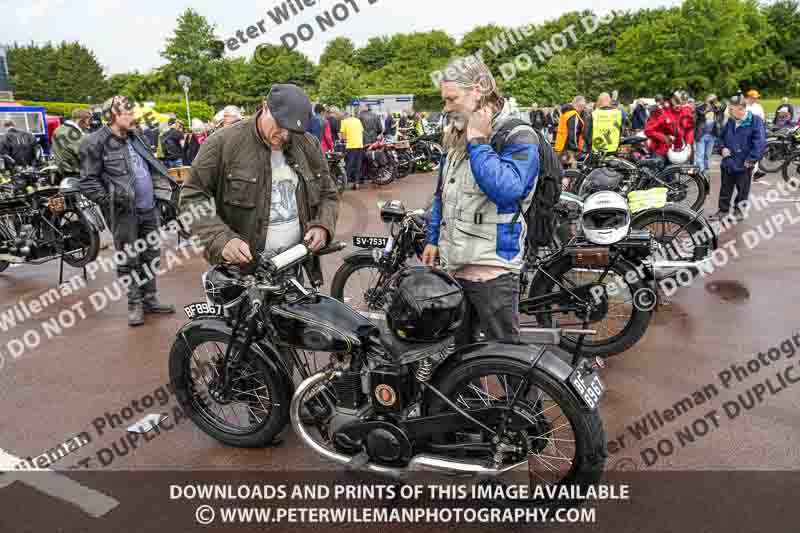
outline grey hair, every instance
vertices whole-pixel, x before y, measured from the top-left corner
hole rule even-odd
[[[572,104],[575,105],[586,105],[586,100],[584,96],[580,95],[578,95],[573,99]]]
[[[455,83],[461,90],[473,90],[477,87],[481,94],[481,105],[490,102],[496,102],[501,100],[502,96],[496,81],[489,68],[486,64],[473,56],[469,56],[464,58],[458,58],[454,59],[447,65],[443,71],[443,76],[440,82],[446,82]]]

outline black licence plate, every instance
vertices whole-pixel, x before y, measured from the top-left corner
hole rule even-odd
[[[596,371],[593,370],[585,374],[583,368],[578,368],[570,375],[569,380],[570,385],[573,389],[587,406],[592,409],[596,409],[605,390],[605,388]]]
[[[205,302],[200,303],[194,303],[184,307],[184,311],[190,321],[196,318],[205,317],[213,317],[215,318],[224,317],[224,311],[222,306],[220,305],[209,304]]]
[[[357,247],[364,248],[385,248],[388,243],[389,237],[361,236],[353,236],[353,245]]]

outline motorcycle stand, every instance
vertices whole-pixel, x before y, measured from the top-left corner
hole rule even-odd
[[[59,278],[58,284],[60,287],[63,283],[64,263],[64,255],[63,250],[60,257],[60,261]],[[82,267],[84,281],[88,281],[86,267]]]

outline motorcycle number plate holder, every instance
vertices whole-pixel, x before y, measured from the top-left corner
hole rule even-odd
[[[587,373],[583,368],[579,367],[574,370],[568,379],[570,386],[577,394],[584,404],[588,407],[593,410],[597,408],[600,400],[605,391],[605,387],[596,371],[592,370]]]
[[[205,302],[201,302],[188,305],[184,307],[184,311],[190,321],[201,317],[208,317],[219,318],[225,316],[224,310],[222,306]]]
[[[367,236],[353,235],[353,245],[360,248],[378,248],[385,249],[387,246],[390,238],[385,236]]]

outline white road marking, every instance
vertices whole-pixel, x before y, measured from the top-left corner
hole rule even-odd
[[[78,507],[87,514],[95,518],[103,516],[118,506],[119,502],[103,493],[87,487],[57,472],[47,469],[13,470],[23,460],[0,448],[0,471],[5,471],[5,474],[0,474],[0,489],[5,488],[18,481],[36,489],[52,497],[60,499]]]

